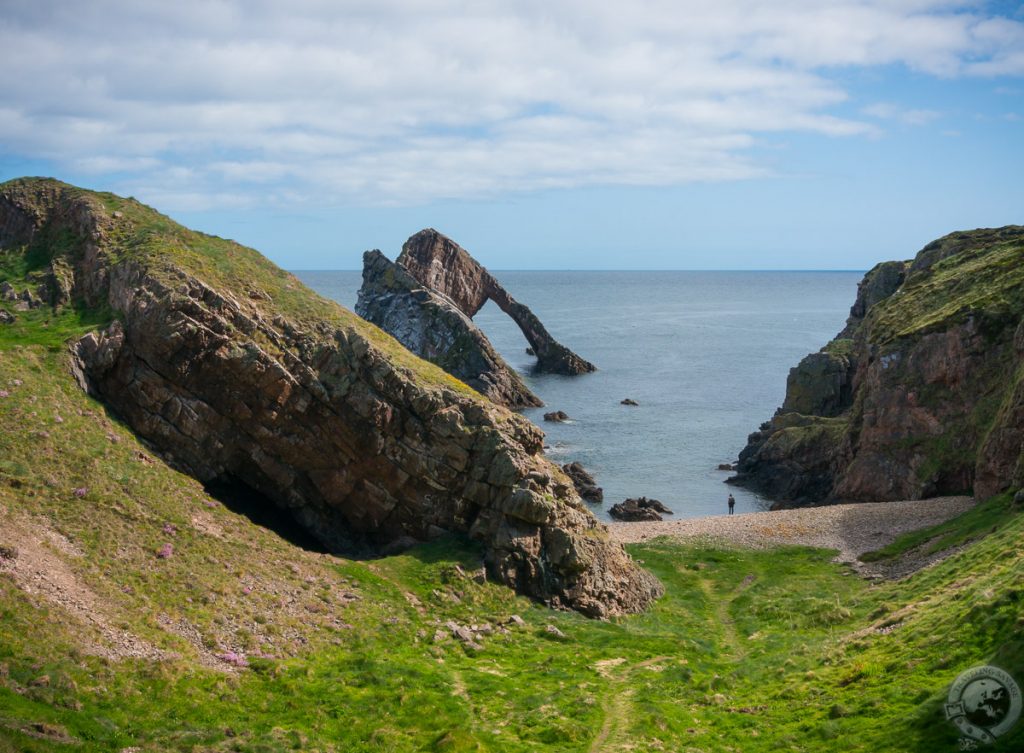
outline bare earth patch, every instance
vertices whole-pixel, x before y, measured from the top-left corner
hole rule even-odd
[[[760,548],[783,545],[798,545],[839,550],[835,561],[851,564],[867,575],[905,575],[907,568],[893,574],[888,566],[860,563],[857,558],[866,552],[884,547],[905,533],[937,525],[965,512],[976,504],[971,497],[953,496],[919,500],[849,504],[666,521],[609,524],[612,538],[621,543],[638,543],[662,536],[686,539],[716,539],[747,547]],[[930,557],[909,570],[915,570],[940,558]]]

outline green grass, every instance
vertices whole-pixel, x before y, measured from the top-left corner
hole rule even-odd
[[[907,552],[922,547],[921,554],[931,554],[963,545],[997,530],[1006,522],[1007,518],[1017,514],[1019,510],[1012,503],[1013,494],[1008,492],[988,499],[957,518],[934,527],[911,532],[903,535],[885,547],[862,555],[860,559],[865,562],[871,562],[894,559]]]
[[[1024,306],[1024,243],[1018,240],[991,245],[966,248],[932,266],[929,270],[912,274],[898,293],[872,308],[865,323],[872,344],[883,345],[903,337],[936,330],[975,315],[984,325],[986,321],[998,323],[1015,316]]]
[[[159,462],[65,374],[62,354],[29,345],[0,350],[0,427],[0,526],[9,542],[33,532],[95,598],[95,612],[111,628],[125,631],[172,655],[163,660],[102,658],[91,647],[109,645],[97,624],[0,575],[0,750],[110,751],[135,746],[145,751],[676,751],[858,751],[953,750],[956,732],[942,717],[941,704],[949,683],[964,668],[991,661],[1024,676],[1023,517],[1006,515],[999,498],[934,532],[951,544],[978,539],[951,559],[900,583],[870,584],[831,562],[829,552],[794,548],[760,551],[658,540],[630,550],[666,584],[666,595],[646,614],[604,623],[545,609],[501,587],[467,578],[480,566],[480,552],[463,539],[448,539],[382,560],[355,561],[303,550],[210,498],[200,485]],[[455,639],[433,640],[445,621],[496,625],[518,613],[527,624],[482,639],[483,651],[466,650]],[[201,662],[230,649],[250,656],[250,668],[230,672]],[[189,624],[200,639],[195,645],[166,625]],[[1024,742],[1019,729],[996,750],[1012,750]],[[154,554],[164,542],[173,543],[174,555],[161,561]],[[550,623],[566,634],[563,640],[545,632]]]

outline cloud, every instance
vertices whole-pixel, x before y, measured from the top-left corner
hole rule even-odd
[[[904,108],[892,103],[875,103],[862,109],[864,114],[877,119],[895,121],[905,125],[914,126],[926,125],[941,117],[941,113],[933,110]]]
[[[367,1],[296,0],[286,6],[269,0],[155,3],[103,0],[87,3],[57,1],[6,5],[0,24],[0,140],[6,153],[51,161],[68,170],[116,176],[119,188],[172,209],[298,201],[404,203],[600,184],[656,185],[743,179],[765,174],[753,149],[767,133],[806,132],[849,138],[878,131],[871,122],[836,114],[848,96],[832,73],[848,67],[899,65],[933,76],[1024,75],[1024,23],[981,15],[977,5],[936,0],[689,0],[588,1],[475,3],[464,0],[387,0]],[[881,103],[862,112],[870,118],[923,125],[939,114]]]

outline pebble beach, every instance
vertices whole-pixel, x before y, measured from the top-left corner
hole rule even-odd
[[[838,550],[837,562],[854,562],[862,554],[885,546],[904,533],[936,525],[963,513],[976,504],[970,496],[951,496],[927,499],[876,503],[843,504],[806,508],[650,522],[618,522],[609,524],[612,538],[621,543],[638,543],[663,536],[685,539],[712,539],[748,547],[761,548],[782,545],[800,545]]]

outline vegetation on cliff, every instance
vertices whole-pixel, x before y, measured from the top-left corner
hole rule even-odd
[[[785,402],[777,415],[754,434],[741,455],[736,482],[760,488],[784,504],[809,504],[833,500],[875,501],[925,497],[940,494],[975,493],[982,499],[1008,488],[1024,486],[1024,470],[1020,450],[1024,432],[1024,328],[1024,227],[1010,227],[954,233],[927,245],[912,262],[887,262],[874,267],[862,281],[846,327],[835,340],[790,371]],[[807,424],[821,417],[838,418],[846,428],[823,435],[813,447],[803,440]]]

